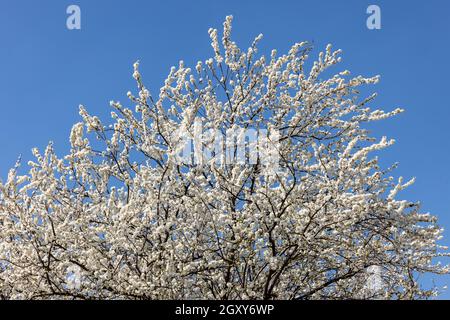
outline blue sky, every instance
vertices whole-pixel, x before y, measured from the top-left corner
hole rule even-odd
[[[443,227],[447,229],[443,243],[450,244],[450,173],[448,169],[450,152],[449,60],[450,38],[448,19],[450,2],[446,0],[412,1],[349,0],[343,1],[324,0],[318,1],[295,0],[261,1],[172,1],[40,0],[0,0],[0,177],[4,178],[20,153],[26,161],[31,158],[31,147],[43,148],[51,139],[60,155],[68,151],[68,138],[72,124],[79,121],[78,104],[84,104],[89,112],[107,118],[110,112],[109,100],[126,101],[126,91],[135,89],[131,75],[133,62],[140,58],[144,82],[153,92],[157,92],[170,68],[182,59],[189,65],[212,56],[207,30],[210,26],[220,29],[225,15],[234,14],[233,33],[238,44],[245,48],[258,33],[264,34],[260,52],[269,54],[272,47],[284,52],[295,42],[307,40],[315,42],[316,52],[328,43],[343,50],[343,68],[349,68],[353,74],[372,75],[381,74],[381,82],[371,89],[380,93],[374,106],[389,110],[399,107],[405,108],[407,112],[395,118],[371,126],[374,136],[386,135],[397,140],[395,145],[380,155],[386,165],[399,161],[400,167],[394,174],[417,178],[415,185],[402,193],[404,198],[421,201],[423,209],[438,216]],[[382,24],[381,30],[369,30],[366,26],[366,8],[371,4],[380,5]],[[71,3],[81,7],[81,30],[67,30],[66,25],[66,9]],[[439,285],[450,284],[450,276],[427,278]],[[450,299],[450,290],[440,297]]]

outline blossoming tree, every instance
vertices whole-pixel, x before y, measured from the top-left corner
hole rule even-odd
[[[418,204],[397,199],[397,193],[414,182],[395,181],[389,174],[392,168],[381,169],[373,152],[390,146],[394,141],[384,138],[376,142],[363,127],[364,123],[388,118],[402,112],[400,108],[389,112],[373,110],[368,106],[375,97],[359,98],[357,87],[377,83],[378,77],[350,77],[347,70],[322,80],[324,71],[340,62],[340,52],[327,47],[314,63],[308,63],[311,46],[304,42],[295,44],[286,54],[280,55],[274,49],[268,59],[257,54],[257,45],[263,36],[258,36],[248,50],[241,50],[230,37],[232,17],[226,17],[221,42],[216,29],[209,30],[214,57],[196,65],[192,70],[182,63],[172,69],[158,95],[154,97],[144,85],[136,62],[133,75],[139,92],[127,93],[134,110],[111,101],[113,124],[107,126],[80,106],[81,122],[74,125],[70,136],[71,152],[63,158],[56,156],[51,143],[43,153],[35,149],[28,174],[20,175],[18,162],[0,186],[0,295],[7,299],[69,298],[90,299],[311,299],[377,298],[400,299],[426,298],[437,291],[422,288],[416,277],[423,273],[447,273],[448,269],[431,260],[447,253],[437,244],[442,232],[433,216],[420,213]],[[277,141],[271,141],[278,158],[276,171],[263,165],[264,157],[258,152],[254,162],[238,163],[233,155],[220,162],[216,161],[220,153],[212,153],[203,163],[179,160],[180,137],[192,135],[195,120],[200,120],[204,129],[222,132],[235,128],[261,128],[278,134]],[[201,148],[207,148],[216,141],[201,134]],[[374,269],[378,270],[375,288],[367,286]]]

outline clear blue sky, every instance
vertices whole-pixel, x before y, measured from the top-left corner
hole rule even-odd
[[[387,110],[402,106],[407,112],[392,120],[388,120],[371,127],[375,136],[387,135],[397,140],[397,144],[381,154],[385,165],[400,161],[400,167],[394,174],[417,178],[416,184],[402,194],[406,199],[422,201],[424,210],[439,216],[440,223],[447,229],[443,243],[450,244],[450,172],[449,168],[450,144],[450,107],[449,103],[450,47],[450,29],[448,19],[450,12],[450,0],[410,1],[351,0],[341,1],[325,0],[317,1],[295,0],[261,1],[205,1],[69,0],[0,0],[0,177],[4,178],[20,153],[26,161],[31,158],[31,148],[35,146],[42,148],[52,139],[60,155],[68,150],[68,136],[73,123],[79,121],[78,104],[84,104],[90,112],[106,118],[110,113],[109,100],[126,101],[126,91],[134,89],[131,64],[140,58],[145,84],[157,93],[170,67],[182,59],[188,64],[210,57],[212,53],[207,32],[209,27],[221,28],[224,16],[234,14],[233,37],[245,48],[258,33],[263,33],[262,51],[269,54],[272,47],[284,52],[295,42],[306,40],[313,41],[317,50],[330,43],[344,51],[342,68],[349,68],[355,74],[372,75],[381,74],[381,82],[372,89],[378,92],[377,106]],[[382,13],[382,30],[368,30],[366,26],[366,9],[370,3],[379,5]],[[79,5],[82,13],[81,30],[67,30],[66,25],[66,8],[71,4]],[[450,276],[432,277],[438,285],[450,284]],[[440,297],[450,299],[450,289]]]

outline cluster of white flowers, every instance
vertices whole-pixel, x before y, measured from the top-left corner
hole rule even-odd
[[[376,298],[404,299],[428,297],[437,291],[421,288],[414,275],[427,272],[444,273],[449,269],[433,262],[434,257],[447,254],[437,243],[442,232],[433,216],[420,213],[418,204],[397,199],[398,192],[412,183],[394,182],[389,169],[381,168],[373,152],[391,145],[395,141],[384,138],[377,143],[362,126],[365,122],[385,119],[403,111],[399,108],[391,112],[372,111],[368,105],[376,95],[361,100],[356,93],[359,85],[377,83],[378,78],[350,77],[346,70],[322,81],[323,72],[340,61],[340,52],[328,47],[309,68],[307,62],[313,48],[306,42],[295,44],[287,54],[279,56],[274,49],[269,59],[257,55],[258,36],[248,50],[240,50],[231,38],[231,17],[226,18],[221,45],[216,30],[209,30],[215,57],[197,63],[193,73],[182,62],[171,70],[158,96],[152,96],[143,84],[138,62],[134,64],[133,75],[139,91],[127,94],[133,107],[127,109],[119,102],[112,102],[112,125],[105,125],[80,106],[83,122],[74,125],[70,136],[71,152],[59,159],[50,143],[43,155],[36,149],[27,175],[20,175],[18,165],[11,170],[6,181],[0,184],[0,296],[9,299],[69,298],[134,299],[310,299],[323,298],[336,299],[369,297],[367,282],[374,267],[382,276],[382,292],[376,291]],[[248,164],[233,161],[232,157],[220,165],[171,162],[181,137],[194,135],[195,118],[200,118],[206,129],[224,132],[233,128],[266,129],[279,134],[279,169],[275,174],[263,166],[260,158]],[[214,139],[204,139],[205,147],[210,147]]]

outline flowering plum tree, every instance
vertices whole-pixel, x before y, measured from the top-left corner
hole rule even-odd
[[[364,123],[384,119],[402,112],[400,108],[389,112],[373,110],[368,106],[375,97],[359,98],[358,86],[377,83],[378,77],[350,77],[347,70],[322,80],[324,71],[340,62],[340,51],[327,46],[314,63],[307,62],[312,47],[306,42],[294,44],[287,54],[279,55],[274,49],[268,59],[257,54],[257,46],[262,37],[258,36],[247,50],[241,50],[231,38],[231,15],[224,22],[223,36],[220,40],[216,29],[209,30],[214,57],[199,63],[192,70],[180,62],[178,67],[173,67],[158,95],[152,95],[142,81],[139,64],[135,63],[133,76],[137,83],[137,94],[128,93],[133,109],[111,101],[113,124],[107,125],[80,106],[81,122],[74,125],[70,136],[71,152],[59,159],[50,143],[45,151],[33,150],[35,160],[29,162],[29,173],[21,176],[18,163],[0,185],[0,295],[6,299],[329,299],[366,298],[409,299],[429,297],[438,291],[422,288],[416,276],[428,272],[440,274],[449,271],[432,260],[448,253],[437,244],[442,232],[433,216],[421,213],[417,203],[397,199],[397,193],[414,182],[394,181],[389,168],[382,169],[373,153],[394,143],[386,137],[377,142],[363,127]],[[220,147],[200,161],[190,161],[190,156],[178,157],[184,146],[182,137],[198,137],[194,150],[206,150],[218,142],[218,135],[207,135],[209,131],[224,133],[238,128],[263,130],[278,160],[269,167],[261,147],[251,148],[251,141],[244,140],[244,160],[252,156],[253,161],[237,161],[236,152],[228,152],[224,158]],[[375,275],[367,270],[378,270],[375,288],[366,286]],[[202,132],[193,132],[196,121],[202,124]]]

